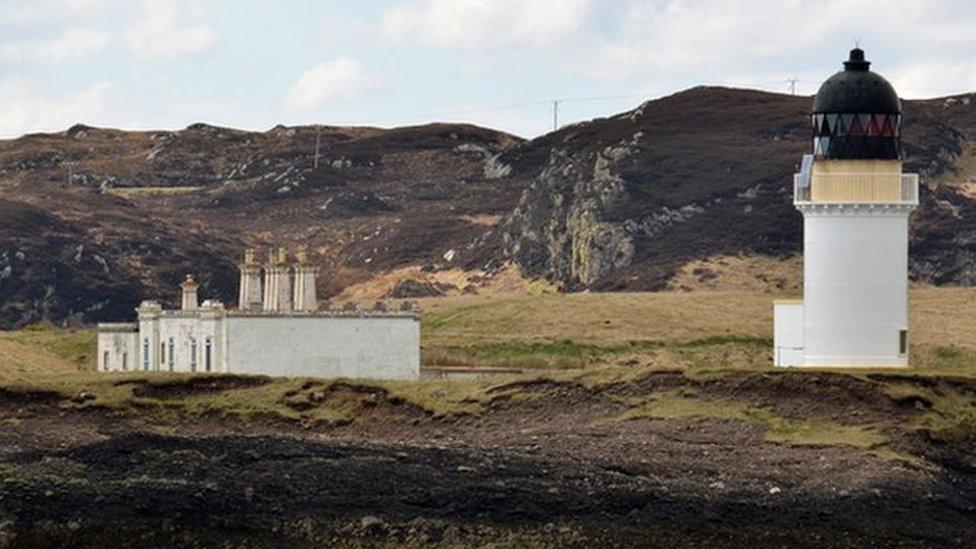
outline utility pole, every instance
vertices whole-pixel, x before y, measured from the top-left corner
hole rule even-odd
[[[317,125],[316,144],[314,160],[314,168],[318,170],[319,164],[320,153],[321,137],[321,125]]]
[[[558,130],[559,126],[558,120],[559,114],[559,110],[560,100],[553,100],[553,131]]]
[[[788,77],[786,81],[789,83],[790,94],[795,96],[796,92],[796,85],[798,81],[799,80],[795,77],[790,76],[792,77]]]

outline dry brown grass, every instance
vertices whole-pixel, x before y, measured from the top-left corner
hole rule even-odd
[[[366,281],[346,287],[334,299],[338,301],[348,301],[377,300],[390,293],[399,282],[410,279],[430,282],[454,288],[446,292],[447,297],[459,297],[467,286],[475,286],[477,294],[485,297],[500,296],[517,296],[556,292],[556,287],[542,281],[536,281],[525,278],[516,266],[506,264],[498,273],[486,279],[481,271],[467,271],[458,268],[425,273],[420,266],[407,267],[380,274]]]
[[[95,337],[93,332],[88,330],[64,330],[38,326],[33,326],[20,331],[10,332],[0,332],[0,382],[6,383],[29,381],[40,375],[60,376],[93,369],[95,362]]]
[[[419,300],[424,311],[424,341],[429,344],[470,343],[493,341],[558,341],[567,339],[583,343],[619,343],[633,341],[675,342],[730,335],[770,338],[772,321],[772,297],[768,294],[749,292],[666,292],[662,293],[565,294],[499,297],[472,296]]]
[[[773,300],[787,296],[753,291],[710,291],[694,292],[590,294],[553,294],[499,297],[469,296],[420,300],[424,310],[423,331],[425,355],[433,361],[472,365],[484,358],[500,358],[484,362],[493,365],[560,367],[629,363],[654,364],[669,362],[675,367],[694,365],[725,368],[771,367],[772,309]],[[920,287],[910,292],[912,363],[916,371],[976,375],[976,289]]]
[[[486,340],[567,339],[589,342],[607,342],[641,340],[678,341],[732,334],[770,338],[772,334],[772,305],[774,300],[798,295],[740,291],[699,292],[546,294],[530,296],[472,296],[419,299],[425,313],[425,335],[429,342],[460,340],[471,342]],[[910,294],[912,340],[915,345],[956,345],[976,350],[976,288],[914,288]]]
[[[475,225],[487,227],[493,227],[499,224],[504,217],[500,215],[484,214],[474,214],[472,215],[463,215],[459,217],[459,219],[468,223]]]
[[[714,290],[759,292],[766,291],[797,293],[802,292],[802,257],[798,255],[785,259],[778,259],[766,256],[728,256],[722,255],[691,262],[682,267],[667,285],[670,290],[691,291]]]

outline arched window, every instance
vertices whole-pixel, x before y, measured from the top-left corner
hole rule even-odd
[[[197,364],[197,342],[195,338],[191,338],[190,343],[190,360],[191,372],[196,372]]]
[[[108,371],[110,370],[109,365],[109,352],[107,351],[103,353],[103,369],[104,371]]]
[[[174,338],[170,337],[168,341],[168,368],[170,372],[174,371],[174,352],[175,348],[174,342]]]

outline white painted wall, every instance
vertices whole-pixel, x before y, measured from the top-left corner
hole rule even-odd
[[[796,301],[776,301],[774,305],[774,365],[783,367],[800,366],[804,365],[804,306],[802,302]]]
[[[164,371],[183,372],[220,372],[224,371],[220,356],[221,342],[221,317],[199,310],[199,314],[185,315],[171,313],[161,317],[158,322],[158,339],[160,347],[157,351],[161,359],[159,369]],[[209,344],[210,363],[208,368],[208,342]]]
[[[98,364],[99,371],[131,371],[136,369],[139,358],[137,342],[138,338],[135,324],[100,324],[97,340]]]
[[[899,354],[899,332],[908,325],[907,285],[908,219],[911,209],[903,206],[886,206],[821,205],[801,208],[804,214],[804,342],[806,366],[907,366],[907,357]]]
[[[371,317],[234,316],[230,315],[224,319],[226,326],[226,366],[231,373],[279,376],[339,377],[377,379],[418,379],[420,362],[420,329],[418,319],[409,316]]]

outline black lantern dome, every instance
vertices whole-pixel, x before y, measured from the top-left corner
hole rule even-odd
[[[827,79],[819,90],[814,100],[812,115],[815,157],[822,159],[863,159],[896,160],[901,156],[900,132],[901,114],[901,103],[892,85],[880,75],[869,70],[870,62],[865,60],[863,50],[856,48],[851,50],[849,60],[844,63],[844,69]]]

